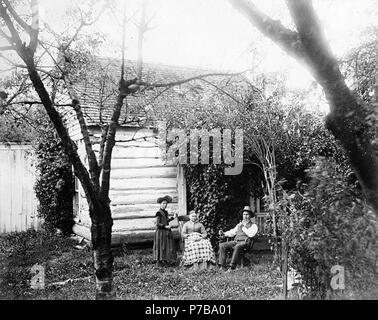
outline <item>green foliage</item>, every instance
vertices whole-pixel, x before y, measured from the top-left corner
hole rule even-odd
[[[34,136],[33,132],[21,118],[15,118],[6,111],[0,116],[0,142],[28,142],[32,140]]]
[[[36,145],[37,167],[39,175],[35,185],[35,189],[36,195],[39,201],[38,213],[44,220],[45,226],[50,229],[59,229],[65,234],[71,234],[73,223],[73,206],[72,202],[74,191],[74,181],[71,166],[60,141],[52,131],[47,131],[39,140]]]
[[[218,231],[221,229],[226,230],[235,225],[240,219],[240,211],[244,206],[249,204],[249,197],[250,191],[248,170],[244,170],[242,174],[238,176],[228,176],[224,175],[224,165],[187,165],[186,170],[187,184],[189,189],[188,200],[190,210],[193,209],[199,214],[199,219],[204,225],[208,233],[210,240],[216,248],[218,244]]]
[[[259,135],[274,146],[277,175],[277,180],[286,180],[283,184],[284,189],[288,190],[295,188],[298,182],[306,180],[306,171],[310,166],[314,165],[316,157],[321,156],[335,159],[339,164],[347,165],[346,157],[343,151],[329,131],[325,128],[323,116],[314,112],[306,110],[301,103],[304,94],[297,93],[292,95],[290,99],[290,105],[284,105],[275,99],[271,99],[264,105],[259,104],[253,107],[250,112],[249,121],[244,125],[245,146],[244,150],[247,161],[255,162],[256,160],[252,150],[253,137]]]
[[[42,110],[40,105],[36,104],[15,104],[16,96],[19,100],[32,101],[38,100],[30,92],[29,82],[26,79],[28,75],[22,72],[14,72],[0,79],[0,107],[0,141],[3,142],[29,143],[35,140],[38,136],[39,130],[45,126],[46,120],[46,114]]]
[[[378,29],[374,28],[368,28],[364,33],[364,37],[361,41],[359,46],[350,51],[343,60],[341,65],[348,82],[350,82],[351,86],[359,96],[362,99],[366,102],[372,102],[373,96],[373,90],[375,82],[375,76],[378,70],[376,62],[377,60],[378,38]]]
[[[349,183],[348,178],[349,173],[333,162],[320,159],[315,167],[309,169],[310,184],[304,188],[302,192],[297,192],[290,197],[292,201],[284,234],[289,243],[290,249],[290,263],[302,276],[306,285],[310,287],[311,297],[319,297],[324,298],[329,287],[331,276],[330,271],[332,266],[337,265],[344,266],[346,273],[346,286],[359,286],[374,273],[377,246],[376,242],[377,222],[371,210],[368,209],[362,199],[362,195],[357,183]]]
[[[372,140],[372,144],[375,148],[378,155],[378,109],[376,106],[378,96],[375,98],[374,91],[374,86],[376,85],[378,70],[377,66],[378,38],[378,32],[377,28],[371,27],[364,32],[364,39],[358,47],[352,50],[344,59],[341,65],[348,82],[350,83],[350,87],[356,92],[360,99],[365,103],[364,107],[366,112],[366,123]]]

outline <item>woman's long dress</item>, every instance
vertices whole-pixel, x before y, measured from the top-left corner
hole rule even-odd
[[[206,237],[207,234],[204,227],[202,223],[188,221],[183,227],[182,233],[185,238],[185,244],[184,253],[181,261],[181,265],[189,266],[195,263],[207,262],[211,263],[216,264],[214,251],[209,240],[202,237],[203,234]],[[195,241],[194,237],[200,240]]]
[[[176,253],[175,244],[172,232],[170,229],[166,229],[166,225],[167,227],[169,222],[175,218],[168,218],[168,213],[165,209],[160,209],[156,214],[157,219],[156,228],[154,239],[153,250],[153,260],[158,261],[176,262]]]

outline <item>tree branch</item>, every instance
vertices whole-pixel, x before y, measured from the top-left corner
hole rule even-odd
[[[72,102],[72,106],[75,111],[77,119],[79,123],[86,151],[88,158],[89,171],[90,171],[92,183],[99,192],[99,168],[95,154],[93,150],[89,135],[89,133],[79,101],[73,98]]]
[[[17,105],[22,104],[28,105],[30,106],[36,104],[42,104],[42,102],[40,101],[15,101],[17,102],[13,102],[5,103],[5,105],[9,106],[13,105]]]
[[[23,29],[29,33],[30,33],[31,29],[31,28],[17,13],[11,5],[8,0],[2,0],[4,3],[6,7],[11,14],[15,20]]]
[[[138,40],[137,61],[137,67],[136,65],[137,75],[138,79],[142,79],[143,63],[143,45],[144,35],[147,30],[146,16],[146,12],[147,0],[143,0],[142,7],[142,12],[140,21],[138,25],[137,24],[138,32]]]
[[[98,215],[105,214],[102,209],[103,205],[99,202],[96,190],[91,181],[90,177],[77,152],[77,147],[70,137],[57,110],[53,106],[50,98],[41,79],[36,70],[33,60],[29,60],[27,64],[30,78],[37,93],[43,103],[48,115],[56,130],[75,170],[75,173],[81,181],[86,197],[91,208],[90,212],[91,218],[93,222],[101,221],[104,217]]]
[[[42,69],[40,68],[35,67],[36,71],[40,72],[52,78],[59,79],[61,79],[60,75],[59,77],[54,75],[50,72]],[[4,56],[0,54],[0,57],[5,59],[15,67],[25,69],[29,68],[26,65],[18,64],[14,62],[9,59],[8,59]]]
[[[101,190],[100,192],[102,201],[108,201],[109,190],[110,186],[110,175],[111,165],[112,151],[115,144],[115,136],[118,125],[121,110],[125,96],[124,92],[122,90],[122,81],[121,79],[120,87],[120,91],[117,97],[117,101],[113,109],[113,112],[106,136],[106,141],[104,147],[102,167],[101,186]]]
[[[74,40],[75,40],[82,29],[83,27],[92,25],[93,24],[99,19],[104,12],[108,4],[108,3],[106,0],[105,2],[101,9],[96,16],[92,21],[86,21],[84,17],[83,16],[82,12],[80,12],[81,17],[79,26],[76,30],[74,34],[66,44],[62,45],[61,50],[65,51],[66,50],[67,50]]]
[[[247,0],[229,0],[233,7],[239,11],[254,25],[266,36],[272,40],[284,49],[288,53],[300,59],[304,59],[305,55],[298,33],[283,26],[281,22],[277,20],[274,20],[265,14],[256,7],[251,1]]]
[[[0,15],[3,19],[8,29],[11,34],[10,42],[11,40],[11,42],[16,44],[17,48],[17,49],[22,50],[23,47],[21,39],[10,17],[7,13],[7,8],[2,5],[4,4],[0,4]]]
[[[312,67],[315,63],[317,68],[313,68],[317,77],[321,81],[333,75],[335,80],[340,78],[341,74],[338,67],[336,59],[334,58],[328,45],[323,32],[318,18],[314,10],[311,0],[286,0],[289,11],[296,25],[299,34],[300,40],[308,58],[308,62]]]
[[[11,109],[10,112],[15,120],[20,118],[24,121],[32,128],[38,132],[40,130],[39,126],[34,124],[26,115],[18,111],[19,110]]]
[[[39,7],[38,0],[31,0],[32,21],[30,30],[29,35],[30,33],[30,42],[28,47],[32,53],[35,53],[38,43],[39,23]]]
[[[240,105],[241,103],[237,98],[230,94],[220,87],[216,85],[211,82],[204,79],[201,79],[201,81],[203,81],[208,84],[212,86],[216,89],[224,94],[230,98],[238,104]]]
[[[11,45],[7,46],[0,46],[0,51],[5,51],[16,50],[16,47]]]
[[[102,170],[104,154],[104,149],[106,141],[106,139],[108,131],[108,127],[109,126],[105,125],[101,127],[101,137],[99,153],[99,166],[100,170]]]
[[[105,203],[109,201],[110,178],[111,162],[113,148],[115,144],[115,137],[117,128],[119,124],[119,119],[123,102],[126,96],[132,92],[129,88],[130,85],[135,83],[137,79],[126,80],[124,79],[125,67],[125,43],[126,21],[126,2],[124,5],[122,33],[122,56],[121,75],[119,83],[119,90],[116,103],[114,106],[112,116],[109,124],[107,128],[106,137],[104,140],[101,182],[100,196],[101,200]]]
[[[0,35],[5,39],[9,42],[8,43],[12,44],[13,43],[12,38],[5,33],[1,28],[0,30]]]
[[[62,76],[65,83],[70,96],[72,100],[72,106],[76,114],[76,117],[79,123],[80,128],[84,143],[86,152],[88,159],[89,171],[91,176],[91,180],[97,193],[100,189],[99,182],[99,168],[97,160],[94,152],[92,146],[89,135],[89,133],[82,110],[80,104],[79,99],[76,94],[73,88],[72,82],[67,73],[65,71]]]
[[[17,90],[8,100],[6,103],[6,105],[10,105],[14,99],[24,92],[24,91],[26,87],[25,85],[27,78],[25,77],[22,81]]]
[[[174,86],[180,85],[195,80],[200,80],[207,77],[220,76],[233,76],[240,75],[248,71],[248,70],[244,71],[235,73],[210,73],[196,76],[188,78],[181,80],[165,83],[150,83],[142,81],[137,81],[137,84],[145,87],[145,89],[166,87],[170,88]]]

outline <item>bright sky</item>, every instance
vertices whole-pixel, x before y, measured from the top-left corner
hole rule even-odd
[[[150,0],[147,12],[147,17],[155,15],[152,21],[153,29],[147,33],[144,44],[144,61],[158,62],[170,64],[229,70],[243,70],[252,68],[259,72],[284,72],[287,78],[287,86],[295,88],[300,88],[308,86],[312,79],[308,71],[294,60],[290,58],[269,40],[263,37],[246,19],[233,9],[227,0]],[[314,0],[314,4],[332,48],[336,55],[341,56],[360,42],[365,29],[370,26],[378,26],[378,2],[374,0]],[[117,16],[104,16],[98,23],[96,28],[106,33],[107,42],[101,54],[120,57],[119,45],[121,40],[121,28],[116,19],[121,19],[123,8],[123,0],[116,0],[120,4]],[[58,27],[62,25],[62,15],[65,9],[70,8],[75,0],[60,0],[59,2],[50,0],[41,0],[43,18],[50,23],[52,27]],[[275,19],[280,19],[286,25],[291,25],[291,20],[283,0],[255,0],[254,2],[264,11]],[[137,30],[133,24],[129,22],[127,37],[127,58],[136,59]],[[127,0],[127,12],[129,16],[141,5],[142,0]]]

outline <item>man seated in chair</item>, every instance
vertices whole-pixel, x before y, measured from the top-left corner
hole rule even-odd
[[[258,231],[258,226],[250,219],[254,217],[254,213],[249,206],[245,206],[242,212],[243,220],[232,229],[225,232],[221,230],[219,231],[220,236],[230,237],[234,237],[233,241],[229,241],[220,243],[219,248],[219,262],[221,270],[226,270],[227,268],[226,264],[227,252],[228,250],[233,249],[233,251],[230,266],[231,270],[235,269],[241,253],[248,245],[248,241],[256,235]]]

